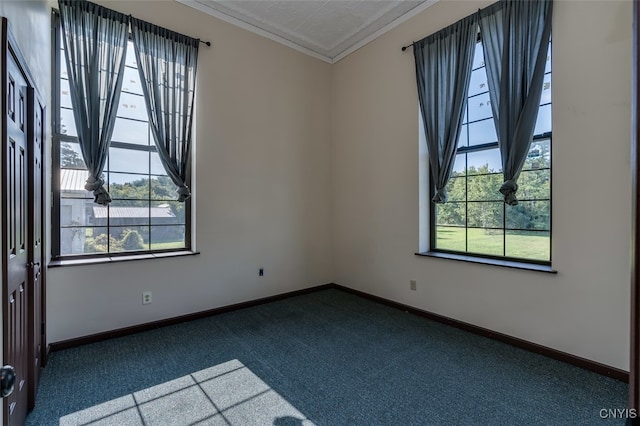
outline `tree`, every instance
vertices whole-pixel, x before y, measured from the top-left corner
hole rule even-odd
[[[532,144],[518,182],[519,188],[517,192],[519,204],[515,206],[505,206],[499,190],[503,180],[501,171],[490,169],[487,163],[478,168],[471,166],[465,171],[453,173],[447,187],[449,201],[445,204],[437,206],[437,225],[484,228],[502,228],[504,221],[507,229],[536,230],[548,230],[550,225],[550,143],[544,140]]]
[[[63,141],[60,145],[60,167],[65,168],[86,168],[85,163],[80,154],[75,150],[73,148],[71,144]]]
[[[137,230],[127,229],[124,233],[123,237],[120,241],[122,248],[127,251],[134,251],[141,250],[145,248],[145,246],[143,238]]]
[[[155,176],[151,179],[143,178],[122,184],[110,184],[109,189],[112,199],[118,200],[119,205],[133,207],[147,207],[149,198],[153,201],[155,200],[159,203],[177,199],[176,187],[168,176]],[[175,217],[182,223],[184,222],[184,203],[172,202],[169,205]]]

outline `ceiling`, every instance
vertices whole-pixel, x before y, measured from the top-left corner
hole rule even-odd
[[[397,25],[424,10],[438,0],[287,0],[283,1],[267,0],[175,0],[196,9],[330,63],[336,62]]]

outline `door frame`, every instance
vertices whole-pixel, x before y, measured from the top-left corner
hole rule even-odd
[[[7,70],[6,58],[12,55],[19,70],[27,82],[27,95],[31,90],[32,94],[27,96],[27,115],[26,119],[27,147],[29,147],[31,135],[29,130],[34,113],[36,107],[46,107],[42,100],[44,99],[35,82],[33,75],[29,69],[26,61],[12,32],[11,27],[6,17],[0,17],[0,79],[4,83]],[[45,308],[46,280],[46,228],[46,160],[41,164],[43,169],[41,198],[42,230],[42,255],[40,280],[42,280],[42,302],[40,306],[40,316],[42,325],[38,327],[30,327],[33,321],[33,311],[27,313],[27,322],[25,326],[29,327],[27,342],[30,346],[37,334],[41,335],[42,347],[40,358],[42,368],[46,363],[46,333],[40,333],[40,327],[46,331],[46,312]],[[5,307],[6,303],[5,297],[8,283],[6,273],[6,248],[2,246],[2,276],[1,283],[2,297],[2,307],[0,311],[2,318],[2,348],[1,355],[4,362],[6,351],[7,327]],[[46,117],[42,116],[42,158],[46,159],[47,133]],[[34,401],[38,383],[27,383],[28,399]],[[28,357],[30,350],[27,349],[27,381],[34,376],[34,370],[35,366]],[[0,221],[3,234],[6,230],[7,212],[3,210],[0,215]],[[7,141],[6,127],[1,125],[0,143],[4,145]],[[6,102],[0,98],[0,112],[6,115]],[[31,299],[34,295],[28,292],[27,306],[36,307]],[[6,188],[0,177],[2,197],[6,198]],[[6,422],[7,410],[3,402],[2,418]],[[29,213],[27,224],[32,223],[33,214]],[[27,255],[27,259],[32,259],[32,247]],[[28,196],[32,196],[32,188],[28,188]],[[27,271],[29,281],[31,272]],[[4,87],[0,92],[4,93]],[[27,232],[33,232],[28,228]],[[3,152],[6,147],[2,146]]]
[[[630,341],[629,405],[629,409],[635,410],[636,417],[629,420],[628,424],[640,425],[640,374],[640,193],[640,98],[640,34],[640,6],[638,0],[633,0],[633,38],[632,61],[633,68],[632,79],[631,132],[631,145],[632,153],[631,157],[632,173],[632,245],[631,249],[632,259],[630,324],[631,335]]]

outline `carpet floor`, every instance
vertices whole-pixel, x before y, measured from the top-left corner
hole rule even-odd
[[[289,426],[341,425],[602,425],[601,410],[626,408],[629,387],[625,383],[389,307],[337,289],[329,289],[219,315],[53,353],[43,372],[34,410],[27,416],[27,425],[231,425],[238,426],[261,425]],[[624,424],[624,420],[608,419],[605,424]]]

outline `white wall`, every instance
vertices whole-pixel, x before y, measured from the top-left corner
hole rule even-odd
[[[443,0],[333,66],[333,183],[335,282],[343,285],[623,369],[629,369],[629,312],[631,215],[630,116],[632,2],[628,1],[555,1],[553,21],[553,210],[552,261],[557,275],[413,256],[419,248],[418,117],[412,51],[401,52],[400,47],[434,32],[492,2]],[[418,291],[409,291],[409,279],[418,279]]]
[[[212,47],[201,46],[199,57],[195,164],[196,168],[196,236],[198,256],[49,269],[47,294],[48,340],[53,342],[199,311],[331,282],[333,277],[330,236],[330,65],[203,14],[173,1],[101,1],[108,7],[191,36],[212,41]],[[153,304],[141,306],[142,290],[153,291]],[[259,267],[265,267],[265,277],[258,277]]]

